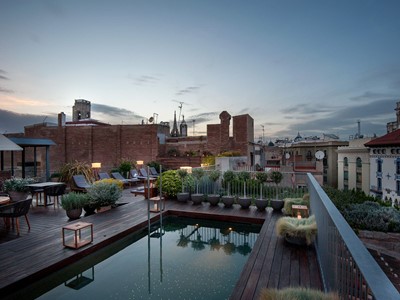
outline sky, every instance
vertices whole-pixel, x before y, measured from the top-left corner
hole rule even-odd
[[[92,103],[92,118],[111,124],[138,124],[152,117],[158,122],[172,122],[175,110],[178,118],[182,114],[188,124],[189,135],[206,135],[206,124],[219,124],[219,113],[226,110],[231,116],[248,114],[254,119],[255,139],[274,140],[278,138],[293,138],[299,133],[303,136],[320,136],[324,134],[337,134],[343,141],[357,133],[357,120],[361,125],[361,133],[367,136],[386,134],[386,122],[395,121],[396,102],[400,100],[400,1],[394,0],[206,0],[199,1],[191,0],[0,0],[0,133],[23,132],[24,126],[44,122],[56,122],[58,113],[64,112],[70,122],[75,99],[87,99]]]

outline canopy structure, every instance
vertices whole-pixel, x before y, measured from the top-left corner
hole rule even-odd
[[[3,135],[4,134],[0,134],[0,151],[21,151],[24,149],[21,147],[11,140]]]
[[[25,177],[25,149],[28,147],[34,147],[34,156],[33,154],[34,161],[33,165],[34,169],[34,176],[37,177],[37,152],[36,154],[37,147],[45,147],[46,149],[45,157],[46,165],[46,178],[48,179],[50,176],[49,150],[49,146],[56,145],[53,141],[49,139],[37,138],[15,137],[9,137],[1,136],[4,137],[4,141],[8,140],[10,142],[9,145],[14,145],[14,148],[6,148],[6,142],[4,142],[4,149],[3,146],[3,138],[0,137],[1,166],[1,170],[4,170],[4,166],[3,151],[11,151],[11,172],[14,176],[14,166],[13,151],[22,151],[22,164],[21,162],[22,170],[22,177]]]

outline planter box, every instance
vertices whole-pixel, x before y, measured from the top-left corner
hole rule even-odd
[[[284,202],[285,201],[281,200],[272,199],[271,202],[271,206],[273,209],[273,210],[277,211],[281,211],[284,206]]]

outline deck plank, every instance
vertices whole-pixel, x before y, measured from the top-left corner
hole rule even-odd
[[[147,225],[148,220],[147,201],[141,196],[135,196],[126,189],[121,200],[125,204],[106,212],[89,216],[82,216],[80,221],[93,223],[94,229],[94,243],[74,251],[63,247],[61,233],[62,227],[70,223],[63,209],[50,207],[31,207],[28,217],[31,224],[30,232],[24,219],[20,220],[20,236],[17,237],[15,227],[8,230],[0,223],[0,294],[5,295],[12,290],[22,286],[73,262]],[[167,200],[165,214],[189,215],[193,217],[201,217],[226,221],[236,221],[263,224],[260,234],[244,267],[237,283],[231,295],[231,299],[257,299],[262,288],[267,287],[279,288],[294,285],[323,289],[315,252],[312,247],[294,249],[275,234],[275,222],[281,216],[270,209],[264,212],[259,212],[253,206],[249,209],[242,209],[236,205],[232,208],[227,209],[221,204],[212,208],[208,203],[196,205]],[[151,218],[156,218],[157,214],[151,213]]]

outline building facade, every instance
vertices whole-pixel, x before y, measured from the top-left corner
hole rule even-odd
[[[349,141],[349,146],[338,147],[337,151],[338,155],[338,189],[343,190],[363,190],[368,196],[370,188],[370,164],[369,149],[363,145],[373,139],[371,138],[357,138]]]
[[[394,205],[399,205],[400,201],[400,128],[381,137],[374,139],[364,145],[369,148],[370,160],[370,194],[377,197],[381,198],[382,200],[389,201]]]

